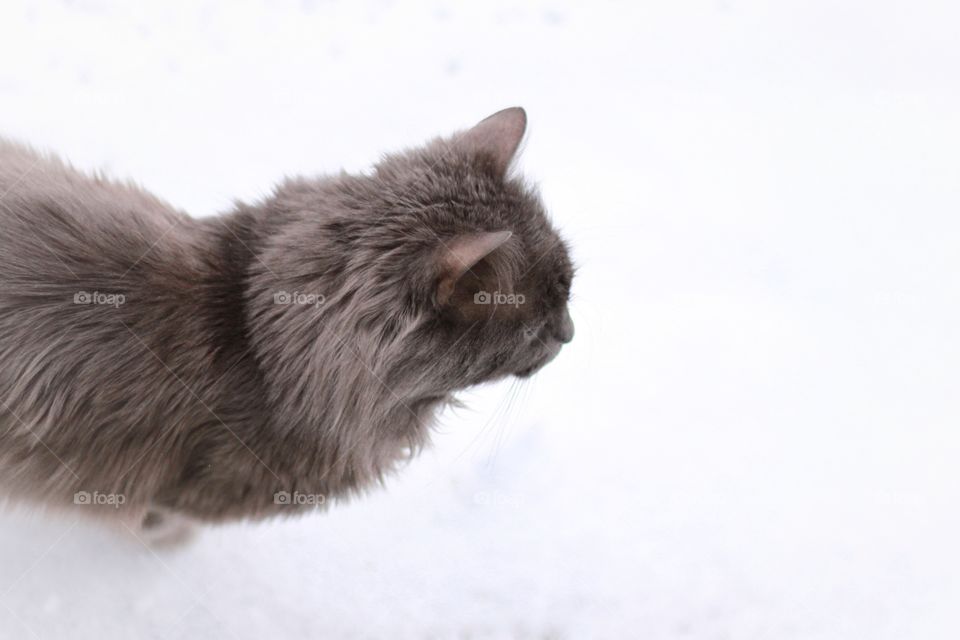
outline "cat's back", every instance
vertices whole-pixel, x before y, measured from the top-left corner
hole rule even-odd
[[[78,170],[52,154],[41,152],[21,144],[0,137],[0,215],[6,223],[28,223],[47,209],[58,209],[65,216],[98,228],[106,225],[132,223],[135,227],[145,225],[163,227],[164,223],[180,221],[184,216],[169,205],[134,184],[111,180],[101,175],[92,175]]]
[[[148,252],[156,259],[177,251],[178,240],[194,220],[134,184],[114,181],[98,175],[81,172],[58,158],[0,137],[0,279],[17,277],[36,278],[77,277],[84,271],[106,274],[117,269],[127,269]]]

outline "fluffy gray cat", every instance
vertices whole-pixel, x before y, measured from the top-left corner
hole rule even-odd
[[[369,488],[427,442],[432,416],[462,388],[510,376],[529,377],[551,360],[574,333],[567,306],[573,272],[567,248],[551,226],[536,192],[507,172],[527,126],[524,110],[510,107],[465,131],[383,159],[370,174],[288,179],[260,204],[240,204],[223,217],[193,219],[139,188],[80,173],[56,159],[0,140],[0,491],[10,499],[73,508],[115,519],[139,535],[179,536],[189,521],[215,522],[298,512]]]

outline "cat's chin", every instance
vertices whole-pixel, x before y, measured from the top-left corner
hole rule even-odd
[[[534,374],[540,370],[541,366],[534,366],[515,372],[514,374],[517,378],[524,379],[531,377]]]
[[[524,379],[531,377],[556,358],[560,351],[559,343],[556,347],[552,347],[549,351],[538,358],[533,364],[517,370],[513,373],[517,378]]]

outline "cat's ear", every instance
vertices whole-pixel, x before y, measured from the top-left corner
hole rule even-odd
[[[490,159],[496,172],[501,176],[505,175],[525,133],[527,121],[526,113],[522,107],[512,107],[500,111],[486,118],[472,128],[462,133],[459,138],[459,143],[474,153],[482,154]]]
[[[512,235],[511,231],[500,231],[463,234],[445,242],[442,247],[439,268],[440,276],[437,284],[436,299],[442,305],[447,304],[453,295],[459,281],[485,258],[508,241]]]

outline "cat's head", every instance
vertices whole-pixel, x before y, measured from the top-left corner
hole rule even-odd
[[[526,129],[526,113],[519,106],[495,113],[470,129],[408,152],[388,157],[376,166],[374,177],[398,206],[393,212],[405,226],[405,233],[418,239],[420,258],[406,264],[411,303],[420,310],[423,321],[414,335],[429,346],[439,367],[461,386],[512,375],[528,377],[546,365],[574,335],[574,328],[567,306],[574,272],[566,245],[552,226],[536,191],[521,179],[508,174]]]
[[[568,249],[551,224],[535,189],[508,171],[526,130],[526,113],[518,107],[498,112],[470,129],[431,142],[422,147],[387,156],[365,175],[343,175],[328,181],[292,180],[278,191],[274,204],[295,220],[278,232],[282,238],[263,255],[263,263],[285,280],[287,288],[326,296],[315,313],[288,307],[268,310],[284,328],[275,345],[289,352],[292,325],[304,346],[313,339],[319,366],[332,366],[331,352],[350,358],[337,343],[348,342],[359,360],[384,385],[409,397],[442,396],[453,390],[508,376],[528,377],[552,360],[573,336],[573,325],[567,307],[573,275]]]

